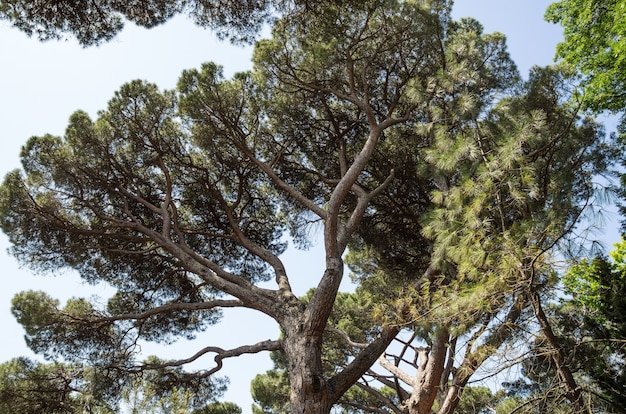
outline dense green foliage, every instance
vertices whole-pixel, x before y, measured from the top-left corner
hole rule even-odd
[[[223,389],[207,389],[179,388],[163,385],[163,378],[172,372],[162,372],[150,375],[137,375],[126,381],[119,390],[119,398],[112,400],[101,394],[98,382],[101,378],[92,367],[78,364],[50,363],[42,363],[23,358],[17,358],[0,365],[0,414],[56,414],[81,412],[99,414],[111,414],[121,412],[149,414],[189,413],[198,414],[241,414],[241,409],[233,403],[224,403],[208,402],[218,397]]]
[[[90,412],[105,412],[108,407],[100,405],[93,397],[85,380],[88,375],[78,366],[66,365],[58,363],[46,364],[40,364],[25,358],[17,358],[0,365],[0,413],[5,414],[65,413],[69,413],[84,409]]]
[[[258,35],[263,25],[270,22],[277,15],[290,15],[302,19],[306,19],[325,7],[325,0],[253,0],[231,1],[207,0],[153,0],[131,1],[109,0],[73,1],[41,0],[0,0],[0,20],[6,20],[13,26],[30,36],[34,36],[43,41],[73,37],[83,46],[97,45],[111,40],[122,30],[126,22],[131,22],[142,27],[149,28],[159,25],[178,15],[185,15],[191,18],[196,25],[212,29],[218,36],[240,42],[252,42]],[[356,0],[340,0],[332,3],[349,8]]]
[[[582,0],[559,0],[550,6],[546,13],[546,19],[552,22],[562,24],[564,31],[564,39],[557,47],[557,57],[574,66],[585,78],[585,90],[582,103],[586,106],[595,110],[607,110],[621,112],[626,106],[626,10],[624,0],[602,0],[598,1]]]
[[[201,409],[196,410],[191,414],[241,414],[242,412],[240,407],[233,403],[221,403],[212,403],[205,407]]]
[[[230,35],[242,38],[255,36],[263,22],[268,18],[274,7],[283,3],[279,1],[275,2],[241,1],[233,2],[198,0],[185,0],[167,1],[159,0],[137,1],[99,0],[94,1],[18,0],[2,0],[0,4],[0,20],[8,20],[11,24],[29,35],[35,35],[41,40],[58,39],[71,34],[84,46],[96,45],[110,40],[123,28],[125,20],[149,28],[163,23],[179,13],[189,14],[196,24],[216,29],[224,35]]]
[[[104,282],[117,290],[105,306],[75,297],[63,306],[43,292],[23,292],[14,299],[13,312],[26,331],[28,346],[47,357],[93,366],[99,394],[111,401],[139,372],[151,381],[145,395],[191,389],[198,408],[221,383],[213,377],[227,357],[276,350],[277,370],[255,379],[254,392],[261,410],[328,413],[335,403],[352,412],[406,407],[412,413],[429,413],[436,404],[442,414],[455,411],[472,374],[507,342],[518,339],[520,316],[530,314],[530,299],[558,282],[550,261],[556,245],[565,240],[595,198],[594,175],[604,173],[616,155],[601,126],[581,116],[570,104],[573,75],[561,67],[535,68],[522,83],[501,34],[485,34],[476,20],[451,21],[449,1],[371,1],[309,5],[306,15],[288,14],[275,22],[271,38],[256,43],[253,70],[224,80],[220,67],[212,62],[183,73],[175,91],[163,91],[145,81],[124,84],[95,120],[80,110],[72,115],[64,136],[31,137],[21,152],[22,168],[8,174],[0,190],[0,223],[21,262],[42,273],[70,268],[90,283]],[[221,308],[238,307],[267,314],[282,328],[282,337],[228,350],[204,345],[194,355],[171,361],[138,361],[139,341],[170,343],[180,338],[191,338],[219,320]],[[323,229],[324,269],[306,298],[296,298],[289,282],[302,274],[288,274],[281,259],[289,241],[306,248],[310,229],[317,222]],[[395,362],[384,356],[390,375],[370,371],[376,360],[401,331],[411,335]],[[338,294],[346,259],[360,287],[356,295]],[[206,368],[187,373],[181,367],[210,353],[215,358]],[[488,398],[477,389],[465,401],[482,407]],[[278,399],[270,394],[276,386],[283,391]],[[383,380],[384,389],[368,385]]]
[[[610,259],[598,257],[591,261],[585,261],[571,269],[564,279],[566,291],[572,299],[563,301],[559,310],[559,324],[569,340],[579,344],[577,361],[584,376],[589,379],[591,387],[596,388],[607,406],[616,413],[626,411],[626,339],[626,242],[623,240],[616,244],[610,254]]]

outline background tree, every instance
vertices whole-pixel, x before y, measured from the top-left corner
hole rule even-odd
[[[98,379],[91,367],[56,362],[47,364],[33,361],[26,358],[16,358],[0,365],[0,413],[12,414],[31,413],[72,413],[76,412],[107,413],[121,412],[121,406],[104,399],[98,392],[98,384],[93,381]],[[241,410],[236,404],[227,402],[205,402],[220,396],[225,387],[220,389],[203,387],[199,389],[185,389],[173,387],[163,387],[163,377],[169,376],[160,374],[157,379],[155,374],[151,376],[134,376],[120,391],[120,399],[124,412],[148,414],[170,413],[217,414],[241,414]],[[193,405],[198,406],[198,398],[203,399],[200,408],[193,409]],[[169,370],[168,375],[177,371]],[[151,362],[155,362],[154,358],[150,358]]]
[[[226,402],[218,402],[209,404],[207,407],[197,410],[196,410],[191,414],[241,414],[242,412],[241,408],[234,403]]]
[[[206,402],[219,397],[225,388],[209,387],[204,384],[199,388],[180,388],[164,385],[164,379],[175,375],[180,370],[170,369],[166,372],[153,373],[149,376],[134,376],[124,383],[119,390],[119,398],[111,399],[101,394],[101,388],[98,383],[102,379],[91,367],[79,364],[49,363],[42,363],[23,358],[16,358],[0,365],[0,414],[68,413],[83,412],[107,414],[121,411],[146,414],[175,413],[214,414],[241,414],[241,409],[233,403]],[[154,358],[149,358],[150,362],[156,362]]]
[[[71,413],[84,410],[88,412],[99,413],[109,412],[110,408],[101,401],[95,401],[88,385],[88,371],[77,365],[56,363],[46,364],[40,363],[24,358],[16,358],[0,365],[0,413],[4,414],[65,413]]]
[[[577,105],[596,112],[607,111],[623,114],[617,131],[622,147],[625,120],[623,113],[625,107],[624,60],[625,50],[624,31],[626,27],[624,5],[618,1],[607,1],[589,2],[574,0],[560,0],[551,5],[546,12],[546,20],[562,24],[564,31],[564,41],[557,46],[557,57],[575,68],[582,76],[583,93],[577,97]],[[590,317],[588,304],[584,304],[585,298],[589,300],[600,291],[592,291],[604,285],[603,294],[607,294],[605,311],[615,304],[611,290],[620,291],[619,272],[604,257],[597,257],[593,260],[572,268],[566,279],[567,288],[574,299],[562,301],[551,310],[556,332],[561,334],[560,343],[552,345],[551,355],[560,348],[570,350],[575,349],[577,357],[570,361],[574,370],[581,373],[583,380],[594,392],[598,393],[597,376],[606,375],[609,383],[619,381],[619,375],[607,366],[606,358],[615,352],[615,342],[623,339],[623,332],[604,330],[602,322],[595,318],[603,311],[594,310],[595,316]],[[623,198],[626,179],[622,175],[619,193]],[[606,388],[610,389],[612,385],[604,384],[598,392],[606,398]],[[612,395],[610,406],[624,397]],[[538,371],[544,375],[550,370],[544,367]],[[603,338],[597,343],[593,343],[597,334]],[[587,358],[591,358],[586,367],[581,366]],[[617,408],[606,408],[624,411],[618,403]],[[538,342],[545,347],[545,337]],[[605,405],[599,399],[596,404]],[[594,338],[591,343],[587,342],[589,338]],[[623,154],[620,162],[624,165]],[[624,206],[619,208],[624,214]]]
[[[557,57],[574,66],[584,77],[585,90],[582,102],[585,106],[597,111],[608,110],[620,113],[626,106],[626,39],[626,15],[621,1],[615,0],[588,1],[584,0],[561,0],[550,5],[546,12],[546,19],[551,22],[561,24],[564,30],[564,39],[557,47]]]

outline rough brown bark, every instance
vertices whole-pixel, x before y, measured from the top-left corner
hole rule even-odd
[[[321,359],[321,337],[298,335],[293,336],[288,334],[284,343],[284,348],[289,358],[290,402],[292,414],[299,414],[328,413],[332,407],[333,402],[329,401],[327,382],[323,374]]]
[[[299,308],[285,316],[281,324],[284,333],[283,350],[287,355],[290,384],[290,413],[295,414],[320,414],[329,413],[336,402],[374,363],[395,337],[399,329],[394,326],[384,328],[375,340],[362,348],[352,361],[338,373],[332,377],[325,377],[322,364],[322,349],[324,328],[326,327],[329,311],[333,304],[337,289],[333,284],[327,285],[321,283],[315,293],[324,293],[317,302],[310,302],[305,309]],[[332,272],[343,272],[343,266],[328,266],[324,278],[340,279],[339,275],[331,275]]]

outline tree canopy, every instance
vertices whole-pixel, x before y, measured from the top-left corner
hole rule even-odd
[[[13,312],[26,331],[28,346],[47,357],[94,366],[102,396],[115,396],[131,375],[146,371],[166,387],[209,388],[220,384],[214,377],[228,358],[265,351],[280,351],[285,374],[272,379],[290,388],[279,408],[295,413],[327,413],[348,394],[360,401],[371,401],[374,389],[354,388],[404,328],[428,346],[415,359],[424,366],[419,380],[407,379],[388,402],[406,405],[412,414],[429,413],[436,401],[444,412],[452,412],[475,370],[509,340],[523,311],[542,315],[540,295],[557,281],[550,259],[556,246],[566,239],[595,195],[594,175],[604,173],[616,155],[601,126],[581,116],[569,103],[573,77],[562,67],[535,68],[522,83],[501,34],[484,34],[481,25],[472,19],[452,21],[449,0],[426,2],[382,0],[326,4],[307,16],[288,14],[275,21],[271,38],[256,43],[253,70],[226,79],[215,62],[183,72],[176,90],[165,91],[140,79],[123,85],[94,120],[82,110],[71,115],[64,137],[48,135],[30,138],[21,151],[22,169],[9,173],[0,188],[0,224],[12,243],[12,253],[25,264],[42,273],[71,268],[89,283],[105,282],[117,290],[105,306],[80,297],[62,304],[42,292],[23,292],[14,299]],[[219,321],[221,310],[236,307],[269,315],[283,331],[281,337],[228,349],[202,344],[196,353],[173,360],[138,360],[140,340],[166,343],[193,336]],[[322,229],[325,260],[313,290],[304,298],[296,297],[290,285],[299,274],[288,274],[281,257],[290,242],[306,248],[311,225]],[[365,297],[345,297],[338,292],[347,262]],[[466,340],[462,362],[453,368],[456,341]],[[195,371],[181,369],[209,354],[214,359]],[[567,382],[571,403],[582,402],[575,383]],[[569,379],[567,369],[557,357],[560,371]],[[390,371],[400,377],[399,365]]]
[[[590,1],[586,0],[561,0],[551,4],[546,13],[546,19],[554,23],[560,23],[564,30],[564,39],[557,47],[557,57],[573,65],[585,78],[586,89],[582,102],[588,107],[595,110],[607,110],[621,112],[626,106],[626,13],[623,1],[615,0]]]
[[[73,37],[83,46],[87,47],[101,44],[114,38],[123,28],[125,23],[130,22],[146,28],[151,28],[161,24],[178,15],[184,15],[192,19],[198,26],[213,29],[221,38],[229,38],[233,41],[249,43],[256,39],[263,25],[269,23],[278,15],[299,15],[301,19],[309,15],[314,15],[319,8],[325,7],[325,0],[253,0],[231,1],[207,0],[175,0],[171,1],[159,0],[124,1],[116,0],[67,1],[47,0],[1,0],[0,5],[0,20],[5,20],[29,36],[34,36],[43,41]],[[349,8],[356,0],[343,0],[334,2]]]
[[[209,387],[204,384],[195,388],[179,388],[166,383],[164,379],[180,370],[179,368],[133,376],[120,387],[118,396],[114,399],[102,395],[99,383],[102,379],[91,366],[74,363],[70,364],[58,362],[46,363],[37,362],[22,357],[0,364],[0,413],[5,414],[75,413],[80,412],[99,414],[109,414],[119,412],[127,412],[148,414],[184,413],[203,414],[241,414],[241,410],[236,404],[213,402],[224,390],[225,386]],[[158,362],[153,358],[149,358],[150,362]]]
[[[96,45],[110,40],[123,28],[125,20],[147,28],[161,24],[178,14],[188,14],[196,24],[217,29],[224,35],[232,35],[241,38],[255,36],[263,22],[268,18],[274,6],[279,6],[283,2],[248,1],[226,2],[222,1],[188,0],[165,1],[161,0],[133,1],[105,0],[88,1],[22,0],[0,1],[0,20],[7,20],[14,26],[31,36],[35,36],[42,40],[59,39],[69,35],[74,36],[82,46]]]

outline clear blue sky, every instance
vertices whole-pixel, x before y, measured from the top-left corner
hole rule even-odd
[[[138,78],[156,83],[162,88],[174,88],[182,69],[197,67],[204,61],[214,61],[224,66],[226,76],[250,67],[251,49],[218,42],[212,33],[195,27],[184,18],[177,18],[165,25],[149,31],[130,26],[113,41],[97,48],[82,49],[73,41],[40,43],[11,28],[6,22],[0,22],[0,143],[0,175],[4,176],[9,171],[19,166],[18,157],[20,148],[30,136],[48,133],[62,135],[70,114],[80,108],[95,117],[122,83]],[[483,23],[486,32],[500,31],[507,36],[510,53],[524,75],[532,65],[546,65],[552,63],[555,46],[561,35],[560,27],[543,22],[543,14],[550,0],[456,0],[454,18],[471,16]],[[107,295],[107,288],[86,286],[71,272],[57,276],[33,276],[28,269],[19,269],[15,260],[5,252],[8,247],[5,235],[0,235],[0,274],[2,286],[0,290],[0,327],[3,339],[0,349],[0,362],[20,355],[33,356],[24,343],[22,330],[9,312],[11,298],[18,292],[29,289],[45,290],[61,300],[74,296]],[[203,346],[210,345],[229,347],[278,337],[278,328],[267,318],[255,317],[245,312],[227,312],[224,322],[201,336],[192,344],[182,343],[160,355],[167,357],[187,357]],[[231,378],[231,386],[224,399],[239,404],[246,414],[251,412],[250,381],[256,374],[271,368],[269,356],[263,354],[225,362],[223,373]],[[319,249],[304,253],[288,253],[286,260],[290,273],[298,274],[297,293],[303,294],[321,275],[320,265],[323,261]],[[618,238],[614,230],[605,241],[610,245]],[[163,350],[145,346],[146,354]],[[211,358],[200,361],[210,365]]]

